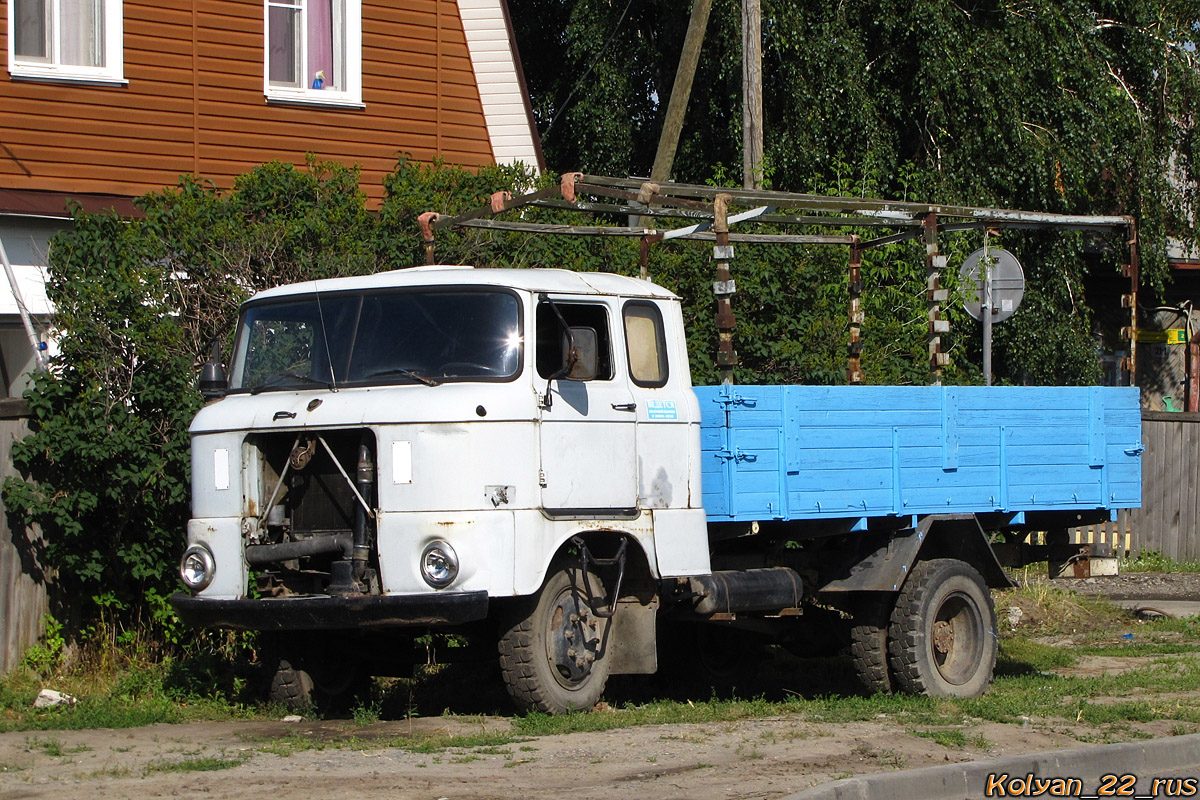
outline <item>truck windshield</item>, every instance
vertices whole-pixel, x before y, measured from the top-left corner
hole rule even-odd
[[[514,294],[499,290],[435,290],[377,293],[342,292],[296,296],[248,305],[242,313],[230,369],[230,390],[256,392],[302,388],[407,383],[420,383],[432,386],[451,381],[490,381],[514,379],[521,370],[522,338],[520,302]]]

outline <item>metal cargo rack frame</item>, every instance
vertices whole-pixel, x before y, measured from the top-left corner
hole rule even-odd
[[[641,241],[641,278],[648,279],[649,246],[676,239],[713,241],[718,339],[717,363],[729,383],[738,360],[732,341],[736,322],[730,299],[737,289],[730,268],[735,243],[847,246],[848,250],[848,349],[847,384],[861,384],[862,256],[866,250],[919,238],[925,246],[929,368],[932,383],[940,383],[943,368],[951,362],[941,348],[941,336],[950,331],[949,320],[942,318],[942,307],[949,299],[949,291],[941,286],[948,258],[939,251],[938,234],[973,230],[1040,229],[1126,233],[1127,259],[1121,271],[1130,282],[1129,293],[1121,296],[1121,305],[1130,311],[1129,325],[1121,329],[1121,338],[1132,343],[1136,336],[1139,263],[1137,227],[1133,216],[1072,215],[1003,209],[825,196],[777,191],[749,190],[569,173],[562,175],[560,184],[514,198],[509,192],[495,192],[489,204],[453,217],[425,211],[419,218],[429,265],[435,263],[435,230],[449,227],[565,235],[638,237]],[[566,225],[500,220],[497,215],[531,206],[631,218],[627,226]],[[876,228],[882,235],[865,239],[857,235],[755,232],[733,233],[730,226],[755,223],[804,228]],[[1136,350],[1133,346],[1121,366],[1135,383]],[[679,219],[687,222],[680,227],[664,227]]]

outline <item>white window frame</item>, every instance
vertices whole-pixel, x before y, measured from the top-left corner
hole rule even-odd
[[[264,0],[264,32],[263,71],[264,93],[268,103],[353,107],[358,108],[365,107],[362,102],[362,0],[344,0],[345,28],[344,44],[346,81],[344,90],[318,89],[272,85],[270,78],[270,10],[272,6],[302,6],[300,29],[300,60],[302,64],[307,64],[307,0]]]
[[[8,25],[7,31],[9,72],[12,78],[57,81],[117,84],[127,84],[123,72],[123,0],[104,0],[104,32],[102,46],[105,66],[95,67],[60,63],[57,56],[62,44],[56,40],[50,43],[51,56],[46,59],[21,58],[15,53],[16,31],[16,15],[13,0],[9,0],[7,9]],[[44,0],[50,8],[50,15],[55,33],[61,31],[59,7],[59,0]]]

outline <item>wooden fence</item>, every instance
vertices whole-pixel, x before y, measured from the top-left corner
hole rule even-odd
[[[1143,411],[1142,420],[1144,453],[1142,457],[1142,508],[1128,512],[1126,526],[1116,531],[1116,535],[1132,536],[1132,543],[1127,549],[1134,553],[1150,549],[1176,560],[1200,560],[1200,414]]]
[[[17,545],[27,534],[22,530],[17,538],[10,529],[6,514],[0,514],[0,676],[17,665],[27,648],[36,642],[42,628],[42,619],[48,611],[47,587],[40,567],[32,561],[29,549]],[[0,480],[14,473],[11,457],[12,444],[27,433],[28,408],[23,400],[0,400]]]
[[[1091,526],[1084,526],[1071,529],[1072,541],[1079,543],[1105,543],[1111,545],[1115,554],[1119,556],[1128,556],[1134,554],[1136,547],[1135,535],[1131,522],[1132,510],[1123,509],[1118,511],[1118,516],[1117,520]]]

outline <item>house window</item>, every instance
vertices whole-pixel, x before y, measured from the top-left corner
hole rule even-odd
[[[361,105],[361,0],[265,0],[266,44],[265,92],[268,99],[294,102],[351,105]]]
[[[8,18],[9,72],[15,77],[111,82],[123,82],[122,24],[122,0],[11,0]]]

